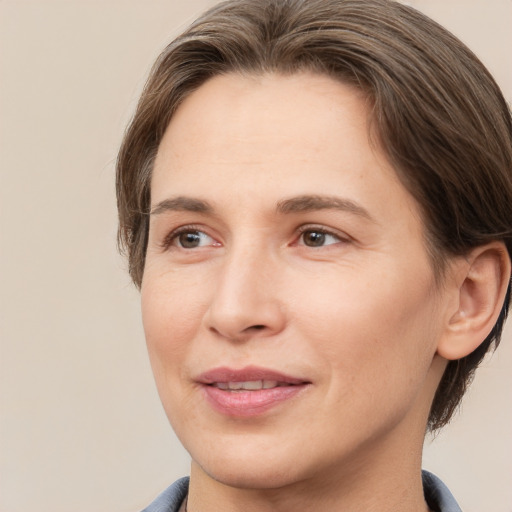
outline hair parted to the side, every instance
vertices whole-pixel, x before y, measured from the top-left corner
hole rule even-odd
[[[463,254],[492,240],[502,240],[512,255],[512,123],[509,109],[496,83],[482,64],[460,41],[436,23],[412,8],[386,0],[229,0],[211,9],[165,49],[155,63],[121,147],[117,164],[117,194],[120,224],[118,241],[128,256],[130,276],[139,287],[143,276],[148,233],[151,171],[159,144],[174,113],[184,98],[213,76],[232,72],[248,74],[318,72],[354,86],[365,93],[371,107],[372,129],[402,182],[420,205],[427,234],[427,245],[436,275],[441,277],[447,257]],[[465,358],[449,363],[438,389],[430,412],[429,427],[433,431],[445,425],[457,407],[477,367],[490,347],[499,343],[510,300],[510,285],[504,306],[493,330],[477,350]]]

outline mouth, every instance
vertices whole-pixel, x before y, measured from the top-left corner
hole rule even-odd
[[[312,383],[304,379],[287,375],[268,369],[250,366],[239,370],[227,368],[217,368],[204,373],[197,379],[203,390],[208,404],[216,411],[224,415],[235,417],[250,417],[260,415],[279,405],[292,399],[309,387]]]
[[[293,385],[288,383],[283,382],[279,382],[275,380],[254,380],[252,381],[245,381],[215,382],[211,384],[213,386],[219,389],[224,390],[237,392],[244,391],[256,391],[264,389],[272,389],[277,387],[281,387]]]

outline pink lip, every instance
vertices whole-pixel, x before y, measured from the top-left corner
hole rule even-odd
[[[196,380],[201,384],[208,403],[217,411],[227,416],[248,417],[260,415],[272,408],[295,396],[306,389],[311,383],[305,380],[268,369],[253,366],[249,366],[238,370],[225,367],[210,370],[200,375]],[[249,391],[245,390],[230,391],[221,389],[212,384],[219,383],[252,381],[265,380],[276,381],[282,385],[274,388]]]

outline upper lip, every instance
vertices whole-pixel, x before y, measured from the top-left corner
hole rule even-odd
[[[240,369],[235,369],[227,367],[220,367],[209,370],[199,375],[197,379],[198,382],[207,385],[222,382],[243,382],[263,380],[269,380],[292,385],[305,384],[310,382],[305,379],[288,375],[278,371],[261,367],[253,366],[247,366]]]

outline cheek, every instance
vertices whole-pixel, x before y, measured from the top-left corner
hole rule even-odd
[[[177,284],[167,277],[159,276],[154,279],[150,276],[146,276],[141,291],[142,317],[148,353],[159,396],[169,420],[175,430],[180,430],[180,423],[187,419],[194,420],[195,412],[192,390],[188,384],[190,377],[186,372],[187,364],[192,345],[191,340],[195,337],[201,322],[202,313],[197,291],[188,287],[179,293]],[[181,410],[188,413],[177,413]]]
[[[293,315],[300,320],[302,333],[312,343],[315,350],[330,367],[332,378],[374,386],[376,381],[398,385],[427,372],[434,354],[437,332],[436,325],[435,302],[431,287],[430,272],[428,268],[422,272],[417,272],[414,286],[402,276],[407,274],[407,270],[390,272],[386,276],[377,271],[373,275],[370,271],[363,277],[353,278],[347,273],[340,279],[333,275],[329,279],[312,281],[302,299],[294,304],[298,311]]]
[[[144,279],[141,290],[142,317],[147,346],[152,367],[157,381],[174,377],[168,370],[179,368],[190,349],[190,340],[194,338],[200,326],[204,308],[203,294],[199,293],[197,287],[190,284],[184,287],[182,283],[176,282],[172,275],[147,275]],[[180,372],[176,372],[177,377]]]

